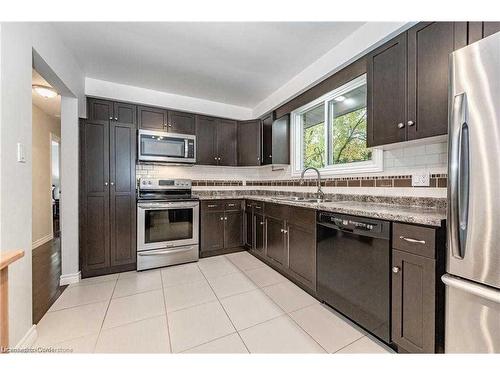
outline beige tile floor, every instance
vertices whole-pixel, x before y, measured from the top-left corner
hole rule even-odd
[[[38,338],[33,347],[49,347],[87,353],[278,353],[391,353],[390,349],[316,300],[294,284],[247,252],[202,259],[198,262],[142,272],[130,272],[87,279],[66,289],[37,326]]]

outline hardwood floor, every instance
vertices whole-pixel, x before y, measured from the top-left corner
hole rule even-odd
[[[54,302],[64,290],[66,286],[60,287],[59,283],[61,272],[61,259],[60,238],[58,237],[34,249],[32,253],[32,286],[33,308],[33,323],[37,324]]]

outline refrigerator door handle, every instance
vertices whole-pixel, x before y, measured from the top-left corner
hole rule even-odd
[[[465,250],[467,233],[469,196],[469,167],[470,161],[469,138],[469,128],[466,120],[467,98],[465,92],[454,96],[450,122],[450,145],[449,149],[450,165],[450,186],[449,191],[450,201],[448,234],[453,257],[463,259],[465,255]]]
[[[447,286],[452,287],[466,292],[487,300],[500,304],[500,293],[497,289],[481,284],[479,284],[446,274],[441,277],[443,283]]]

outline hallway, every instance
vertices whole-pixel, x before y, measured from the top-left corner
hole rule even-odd
[[[33,304],[32,308],[33,314],[33,324],[37,324],[57,298],[58,298],[67,286],[59,286],[61,271],[61,253],[60,238],[57,237],[34,249],[32,253],[32,288]]]

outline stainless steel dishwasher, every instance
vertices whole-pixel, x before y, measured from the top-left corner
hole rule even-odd
[[[318,212],[317,219],[317,292],[319,299],[326,303],[385,342],[390,344],[390,267],[391,263],[390,238],[390,222],[327,212]]]

